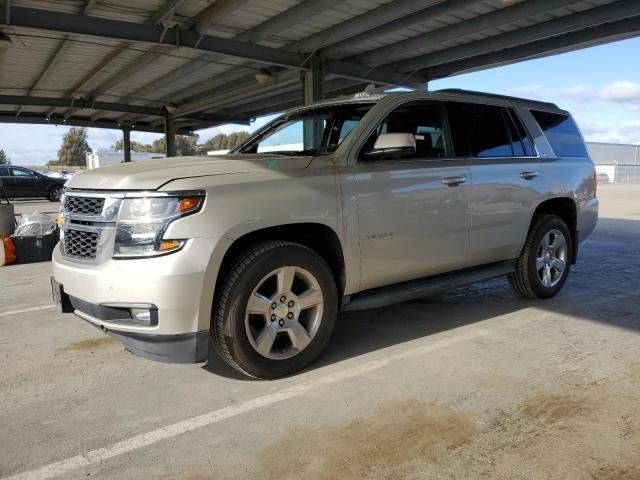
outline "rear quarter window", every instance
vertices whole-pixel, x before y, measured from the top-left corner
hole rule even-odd
[[[588,152],[575,122],[570,116],[562,114],[542,111],[530,110],[533,116],[542,130],[555,154],[559,157],[588,157]]]

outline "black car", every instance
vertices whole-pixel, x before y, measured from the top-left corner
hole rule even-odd
[[[66,180],[62,178],[52,178],[23,167],[0,165],[0,179],[4,186],[7,196],[11,198],[26,197],[45,197],[54,202],[60,201],[63,191],[63,187]],[[4,193],[0,191],[0,196]]]

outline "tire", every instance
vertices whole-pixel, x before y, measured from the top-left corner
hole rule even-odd
[[[511,286],[521,297],[536,299],[545,299],[553,297],[561,290],[568,277],[573,256],[572,241],[572,236],[566,224],[560,217],[553,215],[539,215],[534,218],[525,245],[516,265],[516,270],[507,277]]]
[[[63,191],[63,187],[59,185],[54,185],[50,190],[48,195],[48,199],[52,202],[59,202],[61,198]]]
[[[269,241],[257,244],[250,248],[230,270],[220,287],[212,316],[211,335],[215,349],[225,362],[237,370],[249,376],[262,379],[271,379],[289,375],[311,364],[326,347],[333,331],[338,313],[338,295],[335,281],[329,266],[315,251],[298,244],[281,241]]]

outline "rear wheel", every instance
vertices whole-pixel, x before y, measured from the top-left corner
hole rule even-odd
[[[51,188],[49,192],[48,199],[53,202],[59,202],[62,196],[63,191],[63,187],[59,185],[56,185]]]
[[[542,215],[535,218],[522,253],[517,262],[516,271],[508,276],[509,282],[513,289],[520,295],[527,298],[543,299],[553,297],[560,291],[569,275],[573,252],[572,247],[571,234],[566,224],[561,218],[554,215]]]
[[[330,268],[317,253],[301,245],[282,241],[272,241],[259,244],[250,249],[230,271],[221,287],[221,292],[215,307],[211,331],[214,347],[227,363],[243,373],[258,378],[275,378],[292,373],[305,367],[315,360],[326,346],[333,330],[337,315],[338,297],[336,285]]]

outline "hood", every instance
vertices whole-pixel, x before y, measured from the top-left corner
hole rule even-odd
[[[278,155],[252,154],[229,154],[220,156],[172,157],[168,158],[144,160],[113,165],[87,171],[77,174],[68,182],[67,187],[76,189],[111,190],[155,190],[170,181],[185,178],[271,170],[288,171],[306,168],[311,161],[311,157],[294,157]]]

